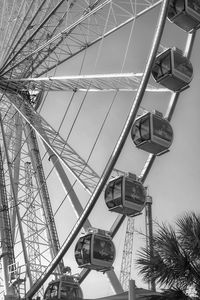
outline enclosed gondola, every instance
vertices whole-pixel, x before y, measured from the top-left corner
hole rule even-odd
[[[159,83],[169,89],[176,92],[181,91],[189,87],[189,83],[191,82],[193,75],[193,68],[191,62],[183,55],[182,51],[176,48],[170,48],[157,55],[152,70],[152,74],[156,82]]]
[[[133,141],[137,148],[144,150],[155,155],[159,155],[163,154],[167,152],[172,143],[173,139],[173,131],[171,126],[168,120],[163,118],[162,114],[156,110],[154,114],[149,112],[137,118],[134,123],[131,130],[131,136]]]
[[[190,32],[199,28],[200,24],[200,1],[198,0],[170,0],[168,12],[168,19],[172,22],[174,23],[185,31]]]
[[[105,190],[105,201],[109,211],[117,212],[118,213],[129,216],[135,216],[141,213],[145,205],[146,197],[146,189],[138,178],[135,174],[129,173],[110,180]]]
[[[115,247],[109,234],[103,230],[91,228],[84,236],[80,237],[75,247],[75,258],[78,265],[82,268],[82,267],[99,271],[105,272],[111,269],[115,258]]]
[[[83,294],[79,284],[76,276],[68,275],[64,275],[59,278],[59,279],[51,281],[48,286],[44,294],[44,300],[48,300],[52,299],[57,300],[79,300],[83,299]]]

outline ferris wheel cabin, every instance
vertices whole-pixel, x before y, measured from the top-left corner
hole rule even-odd
[[[110,236],[103,230],[97,229],[91,229],[85,236],[80,237],[75,247],[75,258],[78,265],[82,268],[93,269],[93,270],[105,272],[111,269],[115,258],[115,247]]]
[[[172,22],[174,23],[185,31],[190,32],[199,28],[200,24],[200,1],[198,0],[171,0],[169,5],[168,14],[168,19]]]
[[[158,55],[155,60],[152,70],[152,74],[156,82],[175,92],[181,91],[187,88],[192,79],[193,75],[193,68],[191,63],[182,53],[180,49],[174,48],[169,48],[163,52]]]
[[[163,154],[167,152],[172,143],[173,139],[173,132],[172,128],[170,124],[167,120],[163,118],[162,114],[157,111],[153,114],[149,112],[143,115],[136,119],[131,130],[131,136],[134,143],[137,148],[144,150],[155,155],[159,155]]]
[[[136,175],[129,173],[129,174],[117,177],[111,180],[108,184],[105,190],[105,201],[109,211],[117,212],[118,213],[129,216],[135,216],[141,213],[141,212],[144,207],[146,199],[146,190],[143,186],[141,182],[137,179]]]
[[[60,279],[50,282],[45,292],[44,296],[44,300],[79,300],[83,299],[83,294],[79,284],[77,278],[74,276],[63,275]]]

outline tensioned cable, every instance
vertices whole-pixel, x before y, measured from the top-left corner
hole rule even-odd
[[[25,19],[26,21],[27,16],[31,10],[32,6],[34,2],[34,0],[32,0],[32,2],[30,3],[25,15],[24,16],[23,20],[22,20],[20,25],[16,33],[15,32],[15,36],[13,38],[12,42],[9,46],[9,48],[7,48],[7,53],[5,57],[5,60],[9,54],[11,49],[12,49],[13,45],[17,38],[19,33],[23,26]],[[23,9],[24,4],[27,4],[27,2],[28,1],[24,0],[22,6]],[[1,56],[2,58],[3,60],[3,55]]]
[[[86,51],[85,51],[82,61],[82,62],[80,70],[80,74],[81,73],[84,63],[84,62],[86,55]],[[46,182],[47,180],[50,176],[50,174],[54,171],[52,170],[56,167],[54,166],[53,166],[45,178]],[[34,202],[33,201],[35,201],[36,198],[39,192],[40,191],[38,191],[35,196],[34,198],[30,205]],[[45,157],[48,153],[47,150],[41,159],[43,160],[41,161],[43,161]],[[74,92],[71,98],[70,103],[72,102],[75,92]],[[66,118],[66,112],[61,122],[62,123],[63,123],[65,116]],[[61,126],[59,126],[58,132],[58,134],[61,128]],[[55,68],[54,73],[56,73],[57,69],[58,68]],[[47,99],[48,91],[45,98],[45,100]],[[68,112],[69,108],[70,104],[69,103],[67,110]],[[23,219],[26,214],[26,211],[23,216]],[[39,190],[43,187],[41,186]],[[44,103],[45,101],[43,101],[43,105]],[[68,193],[66,196],[67,198]],[[41,107],[40,110],[41,112]]]
[[[70,102],[66,111],[59,127],[58,132],[59,132],[61,128],[65,118],[66,118],[66,116],[72,102],[73,98],[75,94],[75,92],[74,92],[71,98]],[[83,57],[80,73],[81,73],[83,65],[84,65],[85,55],[86,57],[86,52],[85,50],[84,59]],[[55,167],[53,166],[46,178],[47,180],[48,178],[52,172]],[[69,194],[70,191],[68,191],[68,192],[64,198],[65,199],[61,202],[63,203],[66,198]],[[70,189],[72,189],[77,181],[76,179],[75,182],[72,184],[72,188]],[[47,150],[45,154],[44,157],[47,153]],[[57,208],[56,212],[56,214],[58,210]],[[65,146],[64,144],[63,151]],[[85,98],[84,96],[84,98],[83,101]],[[44,100],[43,103],[44,105]],[[80,112],[80,107],[79,110]],[[75,125],[75,122],[74,123]]]
[[[73,100],[75,93],[74,91],[72,95],[69,103],[66,110],[60,125],[58,129],[58,133],[59,133],[69,110],[71,104]],[[59,206],[54,213],[54,217],[55,216],[66,199],[69,195],[69,194],[73,188],[75,184],[77,181],[76,179],[72,185],[71,184],[71,189],[67,192],[63,200]],[[86,56],[86,52],[87,52],[86,50],[82,61],[80,72],[81,73],[84,63],[85,58]],[[46,180],[47,180],[55,167],[54,165],[49,172],[46,178]],[[48,152],[46,150],[45,156]]]
[[[39,111],[40,113],[42,109],[45,102],[51,86],[50,84],[49,89],[46,94],[44,99],[43,100],[41,105],[40,106]],[[66,16],[66,24],[67,26],[67,21],[69,17],[70,8],[71,4],[68,3],[67,11]],[[54,70],[54,75],[55,75],[58,65],[59,64],[57,64]]]
[[[79,108],[77,115],[74,121],[71,129],[68,135],[67,139],[67,141],[73,128],[75,124],[76,119],[77,119],[80,112],[83,104],[86,98],[86,96],[88,92],[87,91],[84,97],[80,107]],[[99,47],[98,52],[95,63],[95,67],[96,69],[97,61],[98,63],[101,47],[102,47],[103,39],[102,39]],[[82,69],[84,62],[86,54],[86,50],[84,55],[82,63],[80,73],[82,70]],[[108,15],[107,20],[104,27],[104,33],[107,25],[107,24],[109,16],[109,12]],[[53,171],[54,167],[53,166],[51,170],[46,178],[47,179],[52,171]],[[64,201],[67,197],[69,194],[69,190],[66,196],[65,196],[63,201],[61,202],[64,203]],[[77,181],[76,179],[72,185],[72,188],[70,189],[72,189]],[[56,210],[56,214],[58,211],[58,209],[62,206],[58,206],[60,207]],[[64,116],[65,119],[66,115],[66,113]],[[62,120],[62,124],[64,121],[65,120]],[[60,129],[62,128],[60,127],[59,127]],[[68,108],[69,110],[69,105]],[[46,155],[47,151],[45,154]],[[74,96],[74,93],[73,94]],[[65,148],[65,145],[64,146]]]
[[[12,105],[10,105],[7,110],[4,116],[4,118],[6,118],[9,112],[9,111],[12,107]],[[17,111],[13,114],[12,112],[12,118],[14,118],[15,114],[16,116]],[[22,143],[20,151],[22,149],[23,145]],[[18,205],[21,203],[17,203],[19,204],[14,207],[20,206]],[[5,97],[9,99],[9,97],[7,96]],[[9,205],[9,210],[11,208]],[[6,93],[6,90],[3,92]],[[8,104],[6,100],[7,106]],[[4,96],[3,94],[2,97]],[[17,157],[16,155],[15,158]],[[23,203],[22,201],[21,204]],[[25,141],[24,142],[25,144]],[[18,225],[19,227],[19,224]]]
[[[101,133],[107,120],[111,110],[115,102],[118,91],[116,91],[112,101],[110,105],[104,120],[102,124],[98,134],[96,138],[92,148],[89,154],[88,158],[86,162],[86,166],[89,161],[97,144]],[[124,68],[127,57],[128,50],[130,45],[131,39],[133,33],[135,22],[135,18],[131,27],[131,28],[127,45],[125,52],[125,53],[121,69],[121,73],[122,73]],[[61,203],[55,212],[54,215],[55,216],[63,204],[71,190],[69,190],[67,195],[66,195]],[[77,181],[77,179],[73,184],[71,189],[72,189]],[[136,9],[135,10],[134,10],[136,14]],[[135,3],[135,9],[136,7],[136,5]],[[82,173],[84,169],[85,168],[83,168]]]
[[[66,143],[67,142],[70,136],[75,125],[76,121],[78,118],[84,103],[86,99],[86,97],[88,93],[89,87],[88,88],[84,96],[75,118],[70,130],[66,139]],[[99,46],[98,49],[97,55],[95,60],[94,69],[96,69],[99,59],[101,51],[103,44],[104,39],[102,38]],[[96,140],[94,144],[84,167],[80,173],[79,176],[81,175],[87,165],[88,162],[91,156],[97,142],[101,131],[102,131],[102,125],[101,128]],[[71,189],[70,189],[57,209],[54,214],[55,216],[63,204],[70,192],[78,181],[78,179],[76,179],[72,185],[71,183]],[[111,5],[110,7],[109,14],[108,12],[106,23],[105,21],[104,32],[105,32],[108,23],[109,15],[110,17]],[[108,115],[107,113],[105,118],[104,123]],[[109,111],[111,110],[111,107],[110,106]],[[103,34],[102,37],[104,36]],[[64,146],[65,148],[65,145]],[[63,149],[64,151],[64,148]]]
[[[66,139],[65,142],[67,142],[74,127],[77,119],[81,111],[81,109],[85,101],[88,91],[87,91],[84,96],[75,118],[70,130]],[[99,59],[100,51],[102,46],[102,42],[103,40],[102,38],[98,51],[97,56],[95,61],[94,70],[96,67],[97,63]],[[85,51],[82,63],[80,72],[81,72],[83,67],[86,55],[86,51]],[[104,27],[104,33],[108,22],[109,14],[108,12],[108,15],[107,20]],[[63,150],[61,150],[61,154],[65,147],[65,144],[64,143]],[[70,101],[70,103],[68,107],[68,111],[70,106],[70,105],[72,101]],[[73,185],[74,187],[74,185],[77,181],[76,179]],[[64,116],[65,119],[66,115],[66,113]],[[64,118],[62,121],[63,124],[64,120]],[[111,6],[110,9],[111,11]],[[61,127],[60,128],[61,130]]]
[[[101,133],[107,120],[111,110],[115,102],[118,91],[116,91],[112,101],[109,107],[103,122],[96,138],[92,148],[87,159],[86,164],[86,166],[89,161],[97,144]],[[135,22],[135,18],[132,25],[130,32],[129,37],[126,48],[124,58],[122,64],[121,70],[120,72],[122,73],[124,68],[127,57],[128,51],[130,45],[131,39],[133,33]],[[55,212],[55,216],[56,214],[64,202],[68,195],[71,190],[70,190],[61,203]],[[136,14],[136,2],[135,4],[135,10],[133,7],[133,12],[134,10]],[[72,186],[72,189],[77,181],[77,180],[76,180]],[[81,173],[81,175],[84,169],[84,167]]]
[[[107,17],[104,27],[104,28],[101,41],[100,40],[100,44],[98,48],[97,54],[94,65],[94,70],[96,69],[97,65],[97,64],[99,60],[100,55],[103,44],[104,38],[103,39],[106,30],[106,26],[107,27],[110,14],[111,10],[111,4],[110,6]],[[87,96],[90,85],[89,86],[84,96],[80,106],[73,123],[71,127],[70,131],[66,139],[66,143],[67,142],[73,129],[81,111],[81,109],[86,99],[86,95]]]
[[[23,147],[26,142],[28,138],[28,135],[25,140],[23,142],[20,147],[20,149],[13,160],[12,159],[12,164],[14,162],[17,157],[19,153],[23,148]],[[17,110],[13,116],[14,118],[14,116],[17,112]],[[12,105],[12,103],[10,107],[11,109]],[[5,174],[6,176],[6,173]],[[20,204],[20,203],[19,202],[19,204]]]
[[[1,50],[1,54],[3,52],[4,53],[2,50],[2,48],[4,44],[5,40],[7,36],[8,29],[10,25],[10,21],[12,17],[13,10],[15,5],[16,0],[13,1],[15,2],[12,2],[11,13],[10,11],[9,19],[7,21],[7,26],[5,26],[4,31],[4,38],[2,42],[1,40],[1,46],[2,44]]]
[[[2,53],[1,56],[0,61],[4,56],[5,55],[9,53],[7,52],[6,54],[6,51],[10,50],[8,48],[8,46],[10,41],[13,37],[12,38],[12,34],[15,28],[15,26],[19,18],[21,11],[22,10],[24,5],[26,2],[26,0],[23,0],[23,2],[21,4],[20,8],[19,8],[17,16],[15,17],[15,21],[13,25],[6,44],[5,46],[4,43],[4,42],[7,36],[8,29],[10,25],[9,22],[10,24],[10,19],[12,18],[14,7],[15,9],[15,5],[17,1],[15,0],[13,3],[12,11],[11,11],[9,20],[8,20],[6,32],[4,35],[4,41],[2,43],[2,48],[3,46],[4,45],[5,50],[0,52]]]
[[[13,164],[15,160],[23,148],[23,147],[27,141],[28,137],[27,135],[26,140],[25,138],[21,144],[20,149],[19,148],[18,152],[12,160],[11,164],[12,163]],[[13,207],[19,206],[21,204],[21,200],[17,205],[13,206],[11,206],[13,205],[9,206],[9,210]],[[5,177],[6,175],[9,171],[10,170],[8,170],[9,169],[5,170],[4,175]],[[19,192],[22,188],[22,186],[20,183],[19,186],[19,190],[18,190]],[[13,115],[12,113],[12,118],[15,118],[13,117],[17,114],[17,110]],[[3,121],[6,117],[7,116],[5,115],[3,119]],[[10,109],[12,105],[8,108]],[[7,113],[8,113],[8,109],[7,112],[6,115]],[[21,189],[20,187],[21,185]]]
[[[76,92],[74,91],[72,95],[69,103],[63,117],[59,127],[58,130],[59,133],[60,131],[62,126],[69,110],[71,105]],[[86,51],[85,49],[84,54],[81,65],[79,73],[79,75],[81,74],[84,64],[84,62],[86,57],[87,49]],[[68,139],[67,137],[66,142]]]
[[[23,147],[23,143],[20,149],[20,152]],[[14,1],[12,8],[13,9],[15,3]],[[5,1],[4,4],[3,8],[5,8]],[[19,14],[19,11],[18,14],[16,18],[18,18]],[[5,91],[2,96],[3,97],[5,93]],[[55,71],[56,73],[56,69],[55,67]],[[15,160],[14,158],[13,162]],[[15,1],[16,1],[17,0],[15,0]],[[11,14],[12,16],[12,13]],[[8,28],[8,25],[7,26]],[[10,76],[11,78],[11,75]],[[6,95],[6,97],[7,97],[7,96]],[[13,116],[14,118],[14,115]],[[25,141],[24,142],[25,144]],[[17,155],[16,156],[17,158]]]
[[[0,32],[2,32],[3,24],[2,25],[3,21],[3,17],[2,16],[6,15],[5,14],[5,6],[6,0],[4,0],[3,3],[1,11],[1,16],[0,18],[1,22],[0,27]],[[2,46],[0,50],[2,51]],[[3,45],[2,43],[1,45]]]
[[[21,151],[23,147],[26,142],[27,139],[25,139],[23,143],[21,145],[20,150],[19,150],[17,155],[16,155],[14,160],[11,161],[13,162],[14,161],[19,153],[19,151]],[[14,115],[12,113],[12,117],[15,117],[13,116],[17,113],[16,111]],[[9,108],[13,107],[12,106],[11,104]],[[8,109],[6,114],[7,116],[8,113]],[[32,202],[35,200],[34,198]],[[6,117],[5,115],[4,117]],[[3,97],[3,96],[2,95],[2,97]],[[27,136],[27,138],[28,138],[28,137]],[[6,175],[6,174],[5,173],[5,175]]]
[[[102,180],[98,185],[95,191],[93,196],[87,206],[83,215],[75,225],[70,234],[66,240],[65,246],[59,254],[59,256],[54,259],[50,267],[46,271],[45,275],[42,276],[27,293],[27,297],[30,297],[35,294],[47,278],[52,270],[60,259],[63,254],[65,253],[72,243],[74,239],[77,235],[85,220],[90,213],[93,207],[94,206],[107,178],[108,178],[110,171],[120,153],[128,133],[128,129],[129,129],[135,116],[138,107],[141,101],[147,81],[149,76],[150,68],[153,62],[161,36],[162,33],[164,20],[165,18],[168,1],[169,0],[165,0],[163,5],[158,24],[159,25],[155,35],[155,37],[151,52],[145,70],[144,76],[139,89],[136,96],[136,100],[133,105],[127,121],[125,125],[125,130],[121,133],[125,133],[120,137],[120,143],[118,142],[114,151],[114,156],[105,169],[105,174],[102,179]]]
[[[58,135],[60,131],[66,117],[72,103],[73,99],[75,95],[75,91],[73,91],[72,95],[66,109],[63,117],[61,121],[58,129],[57,131]],[[80,69],[79,74],[81,74],[85,59],[87,51],[86,52],[87,48],[86,47],[84,54],[81,65]],[[45,98],[46,101],[48,95],[48,91]],[[43,157],[45,157],[46,153],[47,154],[49,153],[46,151]],[[57,67],[54,72],[54,74],[56,73],[57,69]],[[55,168],[53,165],[52,170]],[[40,109],[40,113],[42,108],[42,106]],[[43,106],[44,104],[45,100],[44,102],[43,100]],[[54,141],[56,137],[52,140]],[[50,90],[50,87],[49,88]]]
[[[42,102],[42,104],[39,109],[39,111],[40,113],[45,102],[49,92],[48,90]],[[54,69],[54,76],[57,70],[58,64]],[[70,9],[67,9],[66,17],[67,16],[68,18],[69,10]],[[47,150],[46,153],[45,152],[44,157],[43,156],[42,161],[43,159],[44,158],[47,153]],[[70,6],[69,3],[68,6]],[[50,86],[49,89],[50,91]]]

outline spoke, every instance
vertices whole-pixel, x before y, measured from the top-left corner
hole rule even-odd
[[[99,177],[95,171],[89,166],[85,160],[81,158],[71,146],[67,143],[65,141],[45,120],[29,105],[23,99],[18,96],[12,94],[8,94],[7,96],[17,110],[22,116],[38,134],[46,144],[53,152],[64,164],[73,174],[89,193],[94,190],[99,180]]]
[[[54,220],[51,210],[51,206],[47,188],[47,184],[43,174],[42,164],[36,142],[35,135],[32,129],[28,133],[29,125],[24,121],[22,125],[22,119],[8,99],[4,97],[1,102],[2,125],[5,129],[5,133],[3,137],[1,135],[1,141],[4,145],[3,159],[8,202],[11,221],[11,233],[14,246],[14,252],[16,260],[12,264],[12,270],[17,267],[20,261],[20,267],[25,265],[30,269],[31,275],[30,282],[35,282],[60,248]],[[9,174],[9,168],[12,168],[13,179],[13,193]],[[22,247],[25,242],[25,249],[27,249],[28,259],[23,254]],[[19,230],[21,226],[26,229],[22,239]],[[9,164],[6,163],[5,151],[9,156]],[[16,279],[16,274],[12,273],[12,280]]]
[[[89,75],[67,76],[52,77],[38,78],[24,78],[20,79],[6,80],[4,86],[9,86],[16,90],[20,87],[22,91],[42,91],[81,91],[85,92],[110,91],[136,91],[141,81],[143,73],[125,73],[119,74],[101,74]],[[170,92],[168,89],[154,86],[148,83],[146,91],[149,92]]]
[[[41,16],[45,14],[45,10],[44,5],[47,0],[27,0],[19,1],[15,0],[12,4],[12,8],[10,2],[5,1],[2,12],[1,19],[1,29],[0,36],[2,41],[0,49],[1,53],[0,61],[2,65],[6,63],[13,55],[15,50],[21,41],[27,37],[30,33],[34,26],[33,23],[39,11]],[[38,17],[37,21],[39,22],[40,20]]]
[[[119,1],[104,0],[98,1],[98,5],[94,5],[88,6],[85,1],[77,1],[72,4],[67,6],[66,1],[59,2],[59,7],[49,14],[49,15],[31,35],[26,41],[23,40],[18,43],[18,50],[13,51],[13,55],[10,55],[9,61],[5,64],[1,70],[1,74],[9,76],[12,71],[12,77],[38,77],[46,73],[60,64],[107,36],[133,20],[162,2],[161,0],[154,1],[149,5],[147,1],[141,0],[137,1],[137,4],[132,4],[136,1],[130,0]]]

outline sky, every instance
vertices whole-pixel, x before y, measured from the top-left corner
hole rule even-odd
[[[174,140],[169,152],[157,158],[145,182],[149,194],[153,200],[153,217],[156,222],[169,222],[173,224],[177,217],[188,211],[199,213],[199,187],[200,165],[199,157],[200,149],[199,134],[200,120],[199,116],[200,108],[199,94],[200,66],[199,54],[200,50],[200,32],[197,33],[191,59],[194,69],[194,77],[189,88],[181,93],[171,122],[174,133]],[[90,166],[99,174],[101,174],[111,154],[135,97],[135,92],[108,92],[96,93],[92,92],[87,94],[76,93],[70,106],[59,133],[64,137],[68,137],[68,142],[84,159],[88,158],[111,102],[115,100],[110,113],[96,144],[89,161]],[[82,53],[57,70],[56,75],[83,74],[126,72],[143,72],[151,46],[159,10],[156,8],[138,20],[133,28],[131,23],[103,41],[101,45],[95,45],[87,50],[84,57]],[[55,129],[59,128],[60,122],[63,117],[72,96],[71,92],[51,92],[46,98],[41,110],[41,114]],[[139,176],[148,156],[146,152],[136,149],[129,135],[122,152],[115,167],[123,172],[132,172]],[[113,292],[106,275],[93,270],[81,286],[85,298],[99,297],[111,295]],[[55,217],[59,236],[62,244],[70,232],[77,219],[68,200],[65,200]],[[107,212],[102,193],[89,218],[94,227],[98,227],[109,230],[118,214]],[[142,101],[140,112],[158,110],[165,114],[170,99],[171,93],[146,93]],[[161,42],[164,48],[176,46],[183,50],[188,35],[176,26],[167,21]],[[138,231],[144,232],[144,214],[135,218],[135,227],[133,251],[132,276],[138,287],[147,287],[137,273],[135,262],[139,248],[145,241]],[[48,185],[52,201],[53,209],[55,212],[65,197],[65,193],[60,185],[57,175],[54,171],[48,179]],[[115,272],[119,277],[126,226],[125,221],[114,240],[117,251],[114,267]],[[65,263],[72,267],[72,273],[80,272],[74,258],[74,244],[64,258]],[[83,206],[87,203],[89,196],[83,188],[76,185],[76,190]],[[75,124],[73,124],[77,113],[83,99],[85,99]],[[46,162],[45,171],[47,175],[51,167],[50,162]],[[69,173],[72,182],[75,181]],[[153,78],[149,79],[153,84]],[[74,128],[70,132],[72,124]]]

